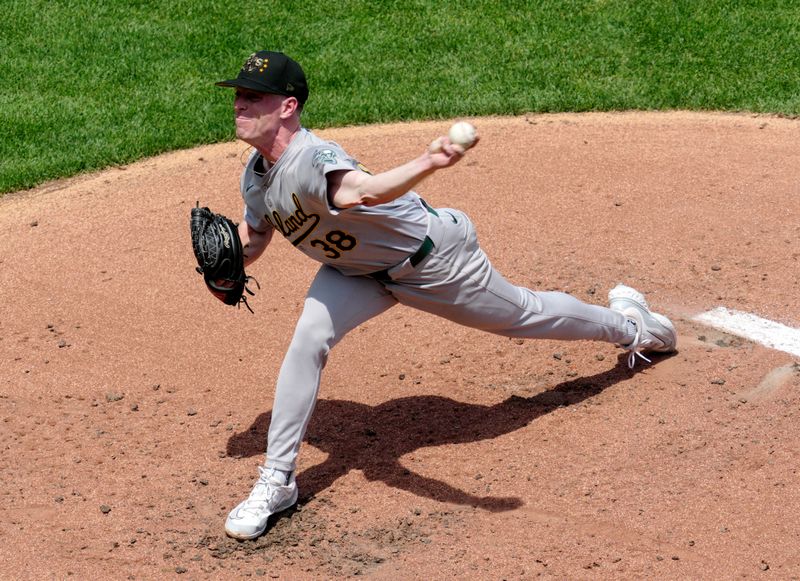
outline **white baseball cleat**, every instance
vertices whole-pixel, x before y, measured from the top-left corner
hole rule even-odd
[[[244,540],[254,539],[265,532],[269,516],[290,508],[297,502],[298,490],[293,473],[289,478],[289,482],[285,484],[281,474],[271,469],[259,466],[259,479],[255,484],[248,498],[235,507],[228,516],[225,525],[226,533],[231,537]]]
[[[643,294],[628,286],[619,284],[608,293],[610,309],[621,313],[633,321],[637,329],[635,338],[630,344],[621,346],[630,352],[628,363],[629,368],[633,369],[636,355],[648,362],[651,361],[642,355],[641,351],[666,352],[672,352],[676,350],[677,340],[677,333],[671,321],[663,315],[651,312]]]

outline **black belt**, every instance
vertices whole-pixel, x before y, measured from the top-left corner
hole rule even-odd
[[[422,244],[414,254],[409,257],[409,261],[412,267],[416,267],[425,258],[430,254],[434,247],[434,241],[428,236],[426,236]],[[371,274],[367,275],[379,281],[387,281],[391,280],[389,273],[389,269],[385,269]],[[423,200],[421,200],[428,212],[438,217],[438,213]]]

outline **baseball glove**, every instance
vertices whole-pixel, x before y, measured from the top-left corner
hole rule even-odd
[[[246,275],[244,267],[244,253],[236,224],[223,215],[214,213],[206,207],[200,207],[198,202],[196,207],[191,210],[190,224],[193,250],[198,264],[197,271],[204,276],[205,284],[213,295],[228,305],[239,305],[243,303],[252,312],[245,294],[254,295],[247,285],[252,279],[260,289],[257,281]]]

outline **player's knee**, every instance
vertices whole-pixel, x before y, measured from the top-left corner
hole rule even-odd
[[[322,321],[308,317],[302,317],[297,325],[293,339],[291,348],[297,351],[301,351],[307,355],[327,357],[328,353],[334,344],[335,338],[335,333],[331,325],[327,325]]]

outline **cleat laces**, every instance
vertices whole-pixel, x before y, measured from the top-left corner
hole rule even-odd
[[[273,471],[261,466],[258,467],[260,476],[248,498],[244,503],[240,510],[247,512],[258,517],[260,513],[267,509],[272,498],[281,485],[279,482],[271,478]]]
[[[633,341],[628,345],[623,347],[629,351],[628,362],[627,362],[629,369],[633,369],[635,366],[637,356],[648,363],[652,363],[652,361],[641,353],[641,349],[640,345],[642,338],[642,328],[644,325],[643,320],[639,317],[635,317],[628,313],[627,315],[636,328],[636,333]]]

